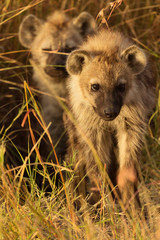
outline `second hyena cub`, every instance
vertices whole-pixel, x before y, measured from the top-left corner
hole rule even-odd
[[[95,193],[95,189],[103,185],[105,174],[99,170],[95,149],[101,163],[109,174],[111,179],[118,185],[124,205],[125,205],[137,188],[137,166],[139,159],[139,155],[144,136],[149,115],[151,112],[155,103],[155,80],[153,76],[151,67],[144,51],[135,45],[127,38],[118,32],[107,31],[103,30],[94,36],[89,38],[78,50],[72,52],[68,58],[67,63],[67,70],[70,75],[68,84],[70,109],[76,122],[66,119],[66,125],[68,129],[69,141],[69,145],[67,158],[75,153],[75,173],[77,176],[79,191],[82,195],[86,196],[86,192]],[[113,149],[117,148],[116,154],[117,164],[114,163]],[[81,172],[85,172],[85,176],[90,180],[83,181],[84,177]]]
[[[75,49],[82,41],[85,37],[89,35],[94,33],[96,29],[96,24],[94,19],[89,13],[85,12],[81,13],[78,17],[71,19],[62,12],[56,11],[48,17],[46,21],[40,19],[33,15],[29,15],[24,18],[20,26],[19,31],[19,39],[22,45],[27,48],[31,50],[32,57],[30,61],[33,66],[33,79],[37,84],[40,90],[50,94],[52,97],[46,95],[42,95],[42,104],[41,102],[45,122],[47,123],[52,122],[52,126],[49,128],[53,141],[55,145],[61,137],[61,142],[57,145],[56,150],[58,157],[62,156],[65,149],[65,144],[66,140],[64,136],[62,137],[64,130],[62,118],[63,109],[61,107],[56,97],[66,98],[66,80],[68,75],[65,68],[66,61],[68,53]]]

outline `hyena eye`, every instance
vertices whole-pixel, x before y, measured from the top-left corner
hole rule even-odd
[[[117,87],[118,91],[122,93],[126,90],[126,84],[122,83],[124,84],[119,84]]]
[[[91,90],[95,92],[99,90],[100,86],[99,84],[91,84]]]

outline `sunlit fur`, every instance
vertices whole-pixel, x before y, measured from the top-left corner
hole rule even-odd
[[[139,159],[139,155],[147,125],[149,115],[150,115],[155,103],[155,79],[152,72],[152,67],[149,62],[147,55],[144,51],[133,44],[128,38],[124,37],[121,33],[104,30],[89,38],[78,50],[71,53],[67,61],[67,70],[71,76],[68,81],[69,99],[69,107],[72,114],[76,121],[76,125],[68,118],[66,121],[66,129],[68,130],[69,142],[68,153],[66,157],[67,162],[74,153],[75,184],[79,187],[79,193],[85,196],[89,193],[95,193],[95,187],[103,187],[105,177],[99,169],[95,160],[95,156],[88,143],[92,143],[97,153],[102,164],[110,176],[114,184],[118,184],[124,204],[126,204],[134,191],[136,191],[137,183],[137,166]],[[119,104],[120,113],[111,120],[106,117],[103,113],[102,109],[109,109],[108,111],[115,111]],[[94,83],[100,86],[98,91],[93,92],[90,86]],[[87,184],[85,185],[82,180],[82,170],[87,176]],[[125,82],[125,89],[123,92],[123,85]],[[114,100],[118,94],[117,101]],[[112,109],[109,108],[112,104]],[[139,201],[137,196],[137,203]]]

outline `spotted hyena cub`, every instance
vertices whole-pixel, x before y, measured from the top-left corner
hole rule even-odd
[[[96,29],[96,24],[94,19],[89,13],[85,12],[81,13],[78,17],[71,19],[62,12],[57,11],[49,16],[46,21],[40,19],[33,15],[29,15],[24,18],[20,26],[19,31],[19,39],[22,45],[27,48],[31,50],[32,57],[30,61],[33,67],[33,79],[37,84],[40,90],[41,90],[52,95],[52,97],[45,95],[42,96],[42,104],[41,102],[44,118],[46,123],[52,122],[52,126],[50,128],[50,132],[53,139],[55,145],[61,137],[60,143],[56,147],[56,151],[59,158],[64,153],[66,140],[65,138],[62,117],[63,110],[60,105],[56,97],[66,98],[66,80],[68,75],[65,67],[66,61],[68,54],[78,46],[82,41],[85,38],[89,35],[94,33]]]
[[[102,169],[108,173],[113,182],[118,185],[123,202],[125,205],[137,188],[137,166],[139,159],[139,155],[145,132],[148,119],[155,103],[155,81],[150,64],[145,52],[120,33],[104,30],[90,38],[76,50],[71,53],[67,60],[67,70],[70,75],[68,83],[70,109],[76,122],[70,120],[66,120],[69,138],[69,145],[67,157],[68,159],[74,152],[76,180],[80,182],[76,183],[80,192],[85,198],[87,193],[97,196],[96,189],[99,189],[104,183],[105,175]],[[84,175],[89,180],[83,181]]]

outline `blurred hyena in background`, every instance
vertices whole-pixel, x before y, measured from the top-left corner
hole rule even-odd
[[[21,44],[25,47],[30,49],[32,56],[30,60],[33,67],[33,79],[41,91],[45,92],[42,96],[41,102],[44,119],[47,125],[51,122],[53,122],[49,130],[55,147],[57,156],[60,162],[63,157],[66,150],[66,135],[64,131],[64,127],[62,118],[63,110],[61,106],[59,97],[64,99],[66,96],[66,81],[68,74],[65,68],[66,61],[68,54],[73,50],[89,35],[95,33],[96,29],[96,23],[93,17],[88,12],[82,12],[78,17],[71,19],[62,12],[57,11],[52,14],[44,21],[31,14],[26,16],[23,20],[19,28],[19,39]],[[53,173],[53,169],[50,169],[50,173]],[[49,147],[51,151],[51,146],[49,146]],[[45,153],[46,149],[44,149]]]
[[[67,160],[75,153],[75,160],[74,167],[76,176],[75,183],[79,190],[79,193],[85,197],[89,194],[92,202],[96,201],[98,193],[103,186],[105,179],[105,175],[102,169],[106,170],[114,184],[118,185],[123,202],[126,205],[136,191],[138,179],[137,174],[137,167],[139,160],[139,156],[145,133],[149,117],[155,105],[155,91],[156,83],[152,66],[145,52],[128,39],[118,32],[106,31],[99,31],[95,36],[89,38],[79,49],[72,52],[69,56],[67,62],[67,68],[68,72],[71,76],[68,82],[69,98],[69,106],[77,124],[73,124],[70,120],[66,120],[66,127],[69,137],[69,144]],[[138,193],[135,198],[136,207],[139,205]],[[113,153],[113,149],[117,149],[115,156]],[[90,180],[84,181],[84,177]],[[99,160],[96,161],[98,155]]]

